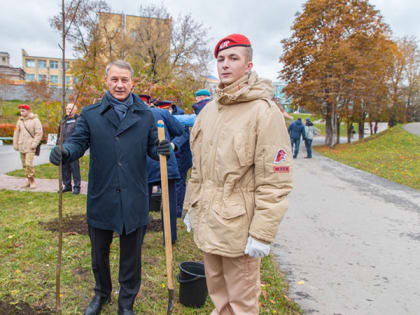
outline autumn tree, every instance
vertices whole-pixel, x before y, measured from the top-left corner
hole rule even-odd
[[[405,37],[397,40],[398,48],[394,55],[393,64],[393,70],[392,77],[390,81],[390,85],[391,101],[388,109],[389,115],[389,125],[392,126],[398,123],[404,123],[412,121],[418,117],[420,110],[420,52],[415,38],[409,38]]]
[[[382,22],[382,18],[377,10],[365,0],[310,0],[303,4],[303,13],[297,13],[292,29],[292,36],[282,41],[284,52],[279,60],[284,66],[279,75],[287,84],[284,90],[287,95],[292,97],[294,106],[300,106],[310,111],[321,114],[325,118],[326,124],[326,144],[332,147],[337,143],[339,137],[334,137],[339,127],[339,123],[344,119],[358,119],[361,124],[366,116],[366,107],[374,99],[375,91],[368,89],[368,85],[372,84],[372,80],[385,80],[384,76],[375,75],[380,67],[375,65],[379,58],[376,46],[388,49],[390,44],[388,27]]]
[[[207,29],[201,24],[194,21],[190,15],[181,15],[175,20],[163,5],[155,5],[141,6],[139,10],[140,18],[126,17],[116,14],[112,14],[110,8],[105,1],[93,0],[82,0],[79,12],[69,33],[69,39],[73,42],[76,55],[80,58],[73,64],[72,71],[77,80],[76,89],[83,90],[81,102],[85,104],[97,99],[103,95],[105,68],[106,64],[115,59],[124,59],[131,63],[134,69],[134,76],[137,83],[135,93],[150,93],[153,97],[168,98],[176,101],[189,103],[193,101],[193,90],[202,86],[211,56],[208,46]],[[56,17],[52,22],[53,27],[60,27]],[[129,18],[136,22],[126,22]]]

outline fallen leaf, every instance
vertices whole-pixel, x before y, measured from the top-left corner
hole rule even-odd
[[[297,284],[299,285],[303,285],[305,283],[302,279],[301,281],[298,281]]]

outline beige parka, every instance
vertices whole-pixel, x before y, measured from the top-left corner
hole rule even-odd
[[[265,243],[271,243],[274,239],[281,221],[288,207],[286,196],[292,191],[292,155],[289,137],[283,116],[277,106],[271,100],[274,94],[274,89],[271,81],[259,78],[254,71],[225,88],[217,91],[216,97],[204,107],[197,119],[191,132],[191,148],[193,156],[193,165],[191,175],[187,188],[185,207],[189,214],[196,245],[205,252],[230,257],[242,257],[249,236]]]
[[[36,148],[42,139],[43,131],[42,125],[37,114],[31,113],[26,117],[20,117],[17,122],[13,137],[13,146],[15,150],[22,153],[26,153],[35,152]],[[29,132],[25,129],[25,125],[29,131]],[[33,137],[28,133],[30,132]]]

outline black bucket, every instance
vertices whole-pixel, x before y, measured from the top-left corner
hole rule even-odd
[[[186,306],[190,307],[194,307],[198,308],[203,306],[206,300],[208,294],[206,282],[204,264],[200,262],[182,262],[179,266],[181,273],[177,275],[177,279],[180,284],[179,295],[179,299],[180,303]]]
[[[150,211],[156,211],[156,212],[160,211],[161,207],[161,193],[159,190],[158,192],[152,193],[151,196],[149,204],[149,207]]]

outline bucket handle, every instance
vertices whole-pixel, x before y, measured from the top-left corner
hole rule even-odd
[[[200,279],[204,279],[204,277],[202,277],[198,276],[190,279],[180,279],[180,275],[179,273],[176,277],[177,281],[180,283],[187,283],[195,281]]]

